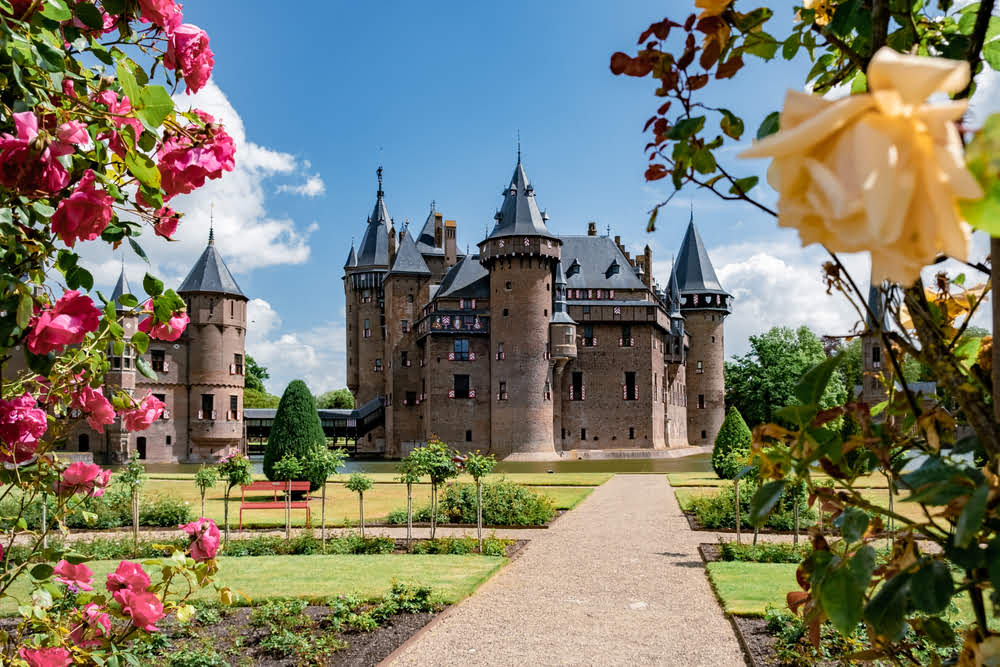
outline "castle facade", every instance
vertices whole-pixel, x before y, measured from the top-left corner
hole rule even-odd
[[[474,253],[461,253],[457,246],[457,224],[432,209],[416,238],[405,228],[397,232],[386,206],[380,171],[375,205],[358,248],[352,246],[344,270],[348,386],[360,407],[375,401],[384,404],[384,424],[362,438],[357,450],[399,458],[435,435],[456,448],[494,453],[498,458],[548,460],[592,450],[653,450],[712,444],[724,418],[724,321],[732,307],[732,296],[722,289],[692,217],[665,288],[654,281],[651,249],[632,257],[617,237],[599,236],[594,222],[583,236],[557,236],[551,233],[519,157],[493,228]]]

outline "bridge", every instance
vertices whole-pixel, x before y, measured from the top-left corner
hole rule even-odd
[[[384,397],[378,397],[355,409],[318,409],[317,412],[329,444],[345,448],[351,454],[356,454],[358,441],[368,433],[384,423]],[[247,453],[251,455],[262,454],[271,430],[277,409],[249,408],[244,410],[244,418],[246,433]]]

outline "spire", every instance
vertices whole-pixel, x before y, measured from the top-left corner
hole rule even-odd
[[[210,245],[214,245],[214,203],[211,203],[210,208],[210,226],[208,244]]]
[[[112,293],[111,296],[111,300],[118,302],[123,294],[130,294],[131,292],[125,273],[124,258],[122,258],[122,262],[121,271]]]
[[[397,274],[432,275],[408,230],[408,226],[404,226],[403,235],[396,254],[395,260],[390,273]]]
[[[497,223],[488,238],[518,235],[527,235],[552,237],[539,210],[535,200],[534,189],[527,177],[519,155],[510,184],[503,193],[504,200],[500,210],[496,216]]]
[[[552,323],[576,323],[569,315],[566,300],[566,292],[567,280],[560,261],[556,263],[553,283],[554,287]]]
[[[698,231],[694,223],[693,214],[684,236],[675,266],[676,278],[681,292],[706,292],[726,294],[717,277],[706,249]]]
[[[357,266],[362,267],[370,267],[389,268],[389,237],[391,222],[384,200],[382,173],[383,169],[380,165],[377,170],[378,187],[377,198],[372,214],[368,219],[368,223],[357,254]]]
[[[210,293],[227,295],[247,299],[233,277],[214,244],[214,237],[210,229],[210,238],[209,243],[178,289],[178,294],[191,293]]]
[[[357,266],[357,255],[355,249],[354,241],[352,237],[352,243],[349,254],[344,266],[345,269],[349,268],[353,268]]]
[[[866,316],[866,329],[869,333],[888,328],[888,323],[886,309],[886,297],[880,285],[872,282],[870,286],[867,302],[871,314]]]
[[[672,261],[668,296],[670,308],[670,318],[681,317],[681,294],[677,278],[676,269],[677,266],[676,261]]]

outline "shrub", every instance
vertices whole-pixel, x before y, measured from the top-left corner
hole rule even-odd
[[[412,554],[453,554],[462,555],[476,552],[478,544],[477,539],[470,537],[446,537],[430,540],[423,540],[413,543]],[[506,548],[515,542],[513,540],[490,537],[483,540],[483,555],[501,557],[506,554]]]
[[[326,439],[316,409],[314,398],[303,381],[294,379],[287,387],[278,406],[264,453],[263,470],[268,479],[275,480],[274,465],[285,456],[289,455],[299,460],[307,470],[311,467],[306,464],[317,452],[326,447]],[[320,479],[310,478],[311,487],[314,491],[325,481],[325,477]]]
[[[683,510],[693,512],[702,527],[708,529],[735,528],[736,522],[734,489],[730,486],[715,494],[693,497],[683,504]],[[790,531],[794,526],[794,499],[798,499],[800,529],[816,523],[817,513],[808,507],[806,493],[803,486],[790,486],[768,518],[765,525],[775,530]],[[741,492],[741,521],[743,526],[750,526],[749,517],[749,509],[752,493]]]
[[[250,625],[257,627],[267,626],[280,627],[290,627],[308,620],[303,612],[308,604],[306,600],[294,598],[286,599],[272,599],[263,604],[252,609],[249,620]]]
[[[490,525],[507,525],[512,526],[545,525],[555,514],[554,502],[550,498],[531,489],[506,480],[500,480],[484,484],[482,488],[483,504],[483,523]],[[476,486],[471,484],[452,484],[447,486],[440,502],[441,509],[451,523],[476,523]]]
[[[327,553],[340,554],[361,554],[365,555],[394,553],[395,548],[395,542],[393,538],[377,536],[371,537],[366,537],[356,534],[351,534],[328,540],[327,545]]]
[[[191,521],[191,508],[185,501],[173,496],[155,496],[144,499],[140,504],[140,525],[156,527],[174,527]]]
[[[723,423],[715,439],[712,455],[712,466],[717,476],[723,479],[732,479],[742,470],[749,455],[752,438],[752,433],[737,408],[734,406],[729,408]],[[736,469],[741,458],[745,462]]]
[[[791,544],[781,543],[760,542],[756,545],[748,544],[741,544],[730,541],[720,541],[721,558],[725,561],[734,561],[764,563],[800,563],[811,551],[811,547],[807,545],[801,545],[797,547]]]
[[[228,667],[229,664],[219,652],[210,647],[200,649],[186,648],[178,651],[169,653],[169,667]]]

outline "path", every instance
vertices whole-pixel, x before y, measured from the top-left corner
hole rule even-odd
[[[472,596],[450,610],[402,650],[391,665],[661,665],[730,667],[744,665],[744,658],[729,621],[724,616],[709,585],[697,549],[698,542],[712,541],[714,534],[691,532],[664,475],[618,475],[597,489],[574,510],[563,516],[547,530],[532,531],[531,541],[522,554]]]

